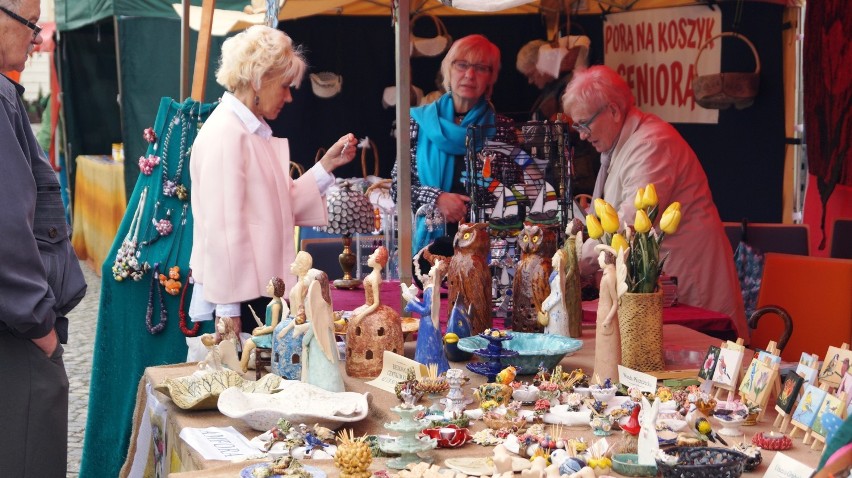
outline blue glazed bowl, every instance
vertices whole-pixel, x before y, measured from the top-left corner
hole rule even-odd
[[[553,369],[564,357],[574,353],[582,347],[584,341],[577,339],[551,334],[512,332],[512,339],[502,342],[503,348],[519,352],[517,356],[501,359],[506,366],[511,365],[515,366],[518,374],[523,375],[535,374],[539,369],[540,365],[549,370]],[[480,349],[487,348],[488,340],[478,336],[471,336],[460,339],[458,343],[458,348],[463,351],[473,353]]]
[[[638,456],[635,454],[617,454],[612,457],[612,469],[618,473],[626,476],[637,477],[657,477],[657,469],[656,465],[642,465],[638,463]]]

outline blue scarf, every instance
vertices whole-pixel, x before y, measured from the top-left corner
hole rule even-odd
[[[484,97],[466,114],[461,124],[455,124],[452,94],[447,92],[434,103],[412,109],[410,114],[419,127],[416,154],[418,177],[422,185],[438,188],[443,191],[450,191],[452,187],[455,157],[464,155],[466,151],[465,142],[468,125],[495,125],[495,115],[488,102]],[[418,217],[416,222],[412,248],[414,254],[445,232],[438,228],[428,231],[423,217]],[[491,129],[486,135],[494,134]]]

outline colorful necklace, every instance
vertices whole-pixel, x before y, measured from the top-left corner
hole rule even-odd
[[[178,110],[172,121],[169,124],[160,155],[163,179],[162,189],[164,196],[171,197],[176,197],[183,201],[188,200],[188,189],[180,182],[185,159],[189,152],[186,147],[187,137],[190,120],[183,118],[182,110]],[[178,162],[174,177],[171,179],[168,178],[168,160],[170,140],[175,126],[180,125],[181,132],[181,136],[178,154]],[[191,111],[189,115],[191,117]]]
[[[128,231],[117,252],[112,269],[113,275],[115,280],[120,282],[129,277],[135,281],[140,281],[149,267],[145,261],[139,262],[139,249],[137,251],[139,231],[148,188],[146,187],[142,191]]]
[[[155,263],[153,267],[152,276],[152,281],[150,289],[146,313],[146,326],[148,330],[152,335],[161,332],[165,328],[167,321],[168,313],[164,303],[163,298],[158,285],[159,267],[159,263]],[[154,326],[152,322],[154,306],[154,295],[156,294],[158,299],[160,312],[160,321]]]
[[[192,282],[192,270],[189,268],[186,279],[186,283],[182,290],[180,300],[178,312],[180,329],[183,334],[188,337],[195,337],[199,331],[201,323],[196,321],[191,329],[187,327],[187,314],[185,310],[185,300],[189,286]]]
[[[180,281],[180,268],[177,264],[179,257],[179,252],[182,245],[181,241],[182,235],[186,221],[186,215],[188,207],[188,203],[184,203],[182,209],[181,218],[178,226],[178,230],[173,240],[165,265],[167,267],[166,274],[160,274],[159,279],[160,283],[168,294],[173,295],[179,295],[182,285]],[[168,264],[176,264],[168,268]],[[171,223],[170,228],[169,232],[171,232]]]

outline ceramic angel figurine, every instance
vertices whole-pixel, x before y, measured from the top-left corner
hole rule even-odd
[[[331,300],[328,277],[325,272],[312,268],[304,279],[309,285],[304,305],[307,322],[297,325],[295,319],[281,331],[285,333],[292,328],[294,336],[302,336],[302,363],[301,381],[311,384],[332,392],[341,392],[345,391],[343,380],[338,363],[338,354],[334,332],[333,310]]]
[[[388,263],[388,249],[380,245],[368,258],[368,264],[373,270],[363,281],[365,292],[365,304],[355,309],[347,327],[347,341],[346,372],[350,377],[373,378],[380,374],[383,363],[383,352],[387,350],[401,355],[404,351],[404,341],[400,316],[396,310],[380,302],[380,292],[382,280],[381,271]]]
[[[401,283],[402,296],[408,303],[405,308],[406,311],[420,314],[420,319],[415,354],[415,360],[423,365],[436,364],[438,368],[438,373],[442,374],[449,369],[449,364],[443,349],[439,320],[440,306],[440,293],[435,291],[435,285],[440,284],[446,267],[443,261],[437,260],[430,270],[423,292],[422,300],[418,300],[413,291],[414,288]]]
[[[600,377],[618,377],[618,365],[621,361],[621,342],[617,317],[618,299],[627,289],[626,280],[627,273],[623,258],[623,252],[617,259],[615,251],[611,246],[601,244],[594,247],[599,253],[599,264],[603,271],[600,287],[600,293],[597,312],[594,373]]]
[[[567,311],[565,300],[565,268],[566,256],[565,250],[561,249],[556,251],[552,259],[552,264],[553,270],[550,275],[549,283],[550,287],[550,293],[542,303],[542,310],[543,314],[539,316],[539,323],[544,326],[544,333],[569,336]]]
[[[655,458],[659,450],[659,445],[656,427],[657,418],[661,401],[655,398],[653,404],[649,403],[648,399],[642,395],[642,401],[641,410],[639,414],[639,421],[641,429],[638,440],[638,464],[649,465],[655,464]]]
[[[292,320],[300,324],[305,322],[304,301],[307,294],[308,284],[305,283],[305,278],[312,266],[312,258],[310,254],[304,251],[299,251],[290,267],[290,272],[297,277],[297,281],[291,289],[289,294],[290,306],[287,313],[283,314],[281,320],[274,330],[272,341],[272,372],[282,377],[293,380],[300,380],[302,367],[301,357],[302,351],[302,336],[293,336],[292,327],[287,334],[282,331]]]
[[[289,308],[281,299],[285,291],[285,284],[282,278],[277,277],[273,277],[267,285],[267,293],[271,295],[272,299],[266,308],[265,320],[262,324],[252,308],[251,311],[259,325],[252,332],[252,337],[246,340],[243,346],[241,361],[241,367],[243,372],[248,371],[248,363],[252,352],[256,347],[272,349],[273,332],[282,317],[289,315]]]
[[[579,219],[575,218],[566,228],[567,238],[563,250],[566,255],[564,264],[563,299],[566,310],[568,326],[568,337],[579,338],[582,334],[582,320],[583,316],[579,262],[582,254],[583,239],[582,234],[584,225]]]

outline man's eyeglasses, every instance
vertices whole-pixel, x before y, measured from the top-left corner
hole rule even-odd
[[[456,60],[458,61],[452,61],[452,65],[455,70],[460,73],[466,73],[472,67],[476,73],[481,74],[489,74],[492,72],[492,68],[490,65],[474,63],[469,63],[465,61]]]
[[[579,133],[584,134],[590,135],[591,131],[590,127],[593,122],[600,113],[606,109],[608,105],[604,105],[589,119],[585,122],[580,123],[576,122],[571,125],[572,128]]]
[[[32,42],[33,40],[34,42],[42,30],[40,26],[24,18],[4,7],[0,6],[0,11],[2,11],[15,20],[31,29],[33,32]]]

